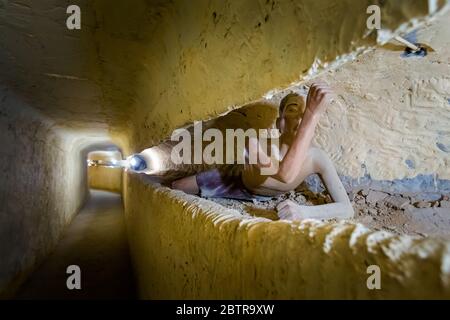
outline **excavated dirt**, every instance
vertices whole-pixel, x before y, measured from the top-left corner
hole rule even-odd
[[[392,194],[369,189],[364,189],[348,193],[356,215],[352,220],[375,230],[385,230],[397,234],[405,234],[423,237],[431,236],[450,239],[450,203],[448,195],[442,195],[439,200],[431,201],[425,201],[418,195],[412,194],[408,195]],[[269,201],[260,201],[246,202],[237,200],[213,198],[209,199],[225,207],[238,210],[244,215],[262,217],[274,220],[279,220],[275,209],[277,204],[284,200],[289,199],[303,205],[319,205],[333,202],[326,191],[319,193],[310,192],[303,184],[296,190]]]

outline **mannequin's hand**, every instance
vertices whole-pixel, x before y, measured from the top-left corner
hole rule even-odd
[[[332,96],[334,95],[332,90],[327,84],[323,83],[314,83],[310,88],[307,99],[306,112],[310,112],[314,116],[320,115],[323,113],[327,106],[331,101]]]
[[[307,213],[304,207],[305,206],[301,206],[293,201],[289,200],[285,200],[277,205],[277,213],[280,219],[289,220],[300,220],[308,218]]]

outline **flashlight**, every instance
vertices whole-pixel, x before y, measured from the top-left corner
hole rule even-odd
[[[135,155],[130,156],[128,160],[128,166],[131,170],[138,171],[142,171],[146,169],[147,169],[148,166],[146,161],[144,157],[142,155],[138,154],[133,154]]]

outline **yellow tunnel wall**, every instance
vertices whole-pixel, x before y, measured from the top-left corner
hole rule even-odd
[[[237,211],[224,208],[214,202],[146,182],[145,177],[130,174],[125,177],[125,206],[128,232],[140,297],[148,299],[283,299],[338,298],[342,299],[431,298],[450,298],[450,244],[430,239],[423,239],[395,235],[381,231],[373,231],[354,223],[334,223],[306,220],[301,223],[277,222],[262,218],[245,218]],[[367,283],[369,265],[378,265],[381,270],[381,290],[368,290]]]
[[[116,138],[125,140],[125,155],[148,148],[169,137],[173,130],[199,120],[211,119],[229,110],[257,100],[270,91],[287,87],[312,70],[312,66],[331,61],[362,46],[374,45],[377,32],[366,35],[367,6],[375,3],[381,7],[382,28],[394,28],[411,18],[428,14],[428,1],[315,1],[311,0],[297,1],[193,1],[135,1],[134,7],[122,2],[111,6],[109,1],[97,0],[89,4],[96,13],[96,28],[94,33],[103,79],[109,79],[102,88],[108,103],[128,110],[128,132],[119,134],[112,132]],[[433,174],[448,180],[450,175],[446,167],[450,158],[450,143],[446,136],[446,117],[440,116],[448,104],[447,97],[450,93],[445,76],[448,71],[446,65],[435,63],[433,57],[422,63],[408,62],[402,63],[397,50],[384,56],[378,55],[361,67],[355,64],[345,72],[326,74],[321,79],[330,82],[340,96],[340,105],[328,111],[318,127],[316,142],[334,161],[339,173],[351,179],[359,179],[367,176],[380,181],[415,177],[421,174],[433,180]],[[445,52],[449,37],[437,37],[430,33],[418,39]],[[436,103],[437,107],[429,112],[429,103]],[[438,32],[443,33],[449,26],[442,26]],[[445,1],[436,1],[441,7]],[[372,85],[374,76],[378,85]]]
[[[122,167],[100,166],[88,166],[88,183],[90,188],[104,190],[118,193],[122,193],[122,177],[123,171]],[[99,160],[108,162],[117,161],[121,161],[122,157],[121,152],[117,151],[94,151],[89,153],[88,158],[90,160]]]
[[[103,82],[103,92],[109,104],[129,110],[129,131],[126,136],[130,144],[126,151],[135,152],[149,147],[170,136],[172,130],[198,120],[212,118],[232,108],[258,99],[268,91],[278,87],[285,87],[307,73],[316,61],[332,61],[337,56],[351,52],[361,46],[375,43],[376,32],[366,37],[367,7],[374,2],[370,0],[308,0],[298,1],[278,0],[236,1],[232,0],[160,1],[135,0],[132,6],[122,0],[113,4],[106,0],[96,0],[89,3],[95,13],[97,27],[94,31],[98,60],[94,61],[93,70],[100,66]],[[383,28],[394,28],[409,18],[426,14],[428,1],[403,0],[399,1],[380,1]]]
[[[95,189],[110,191],[118,193],[121,193],[122,189],[122,176],[123,168],[95,167],[88,167],[88,177],[89,187]]]
[[[90,72],[77,74],[102,87],[98,99],[103,109],[97,114],[106,115],[113,125],[121,125],[110,130],[127,154],[147,148],[168,137],[172,130],[197,120],[212,118],[235,107],[257,100],[269,90],[285,87],[309,72],[314,63],[330,61],[361,46],[375,43],[375,32],[365,38],[368,0],[314,0],[292,1],[260,0],[256,1],[212,0],[183,1],[147,0],[124,1],[95,0],[83,2],[82,8],[89,25],[85,29],[88,60],[75,62]],[[396,237],[386,233],[373,233],[359,226],[308,222],[297,224],[243,218],[208,201],[149,184],[141,176],[125,175],[124,197],[129,237],[142,297],[165,298],[363,297],[412,297],[419,292],[421,297],[448,297],[449,271],[448,245],[438,241]],[[30,269],[49,252],[86,197],[87,187],[84,147],[96,140],[79,133],[69,133],[37,113],[5,88],[1,86],[0,142],[1,171],[0,296],[8,295]],[[393,28],[412,17],[426,13],[428,1],[406,0],[377,1],[382,9],[383,27]],[[389,271],[383,275],[387,291],[370,293],[365,286],[367,263],[375,263]],[[91,109],[89,100],[66,99],[76,106]],[[57,56],[61,60],[72,47],[60,46],[64,53]],[[49,54],[50,66],[57,60]],[[128,132],[119,132],[127,126]]]
[[[359,225],[326,223],[306,221],[300,224],[254,219],[244,220],[237,212],[224,209],[211,202],[148,183],[145,178],[127,173],[124,177],[124,200],[129,239],[141,298],[338,298],[436,298],[449,297],[449,283],[448,244],[439,241],[400,237],[384,232],[373,232]],[[154,145],[169,136],[174,129],[188,124],[195,120],[212,118],[226,111],[261,98],[268,90],[285,87],[309,71],[315,61],[329,61],[362,45],[375,43],[374,34],[364,39],[367,6],[373,1],[307,1],[197,1],[193,4],[182,1],[165,2],[151,1],[153,7],[142,1],[135,8],[110,9],[107,1],[94,1],[94,7],[103,14],[97,34],[100,55],[108,64],[118,66],[105,71],[112,75],[121,68],[133,68],[140,76],[117,83],[118,90],[111,95],[117,101],[123,101],[123,97],[134,95],[131,119],[133,126],[129,128],[129,152],[137,152]],[[385,27],[395,27],[407,19],[427,12],[427,1],[383,1],[382,15]],[[371,291],[366,288],[367,265],[377,264],[384,270],[382,282],[385,290]],[[123,18],[125,9],[128,13],[120,33],[114,32],[116,22]]]

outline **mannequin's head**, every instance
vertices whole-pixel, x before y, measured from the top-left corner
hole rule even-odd
[[[279,108],[279,115],[276,124],[281,133],[292,133],[296,131],[302,117],[306,107],[305,97],[296,93],[290,93],[281,100]]]

